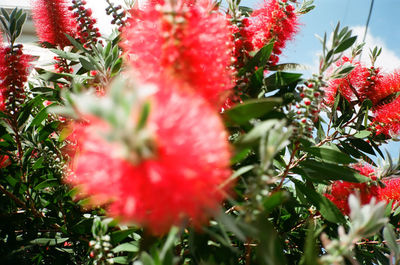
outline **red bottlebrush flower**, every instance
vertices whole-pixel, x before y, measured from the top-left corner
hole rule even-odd
[[[364,100],[367,96],[365,92],[366,90],[370,89],[368,84],[367,77],[369,76],[369,72],[368,68],[364,67],[361,63],[352,59],[348,59],[347,57],[343,57],[338,63],[337,61],[337,67],[339,67],[350,61],[355,67],[346,77],[342,78],[334,79],[329,81],[328,85],[325,89],[325,96],[324,100],[325,104],[329,105],[333,105],[336,96],[339,91],[342,95],[347,101],[351,101],[357,99]]]
[[[339,209],[342,213],[348,215],[350,212],[348,201],[350,194],[359,194],[362,204],[368,204],[373,197],[379,198],[379,187],[375,185],[371,185],[370,183],[354,183],[343,181],[334,181],[331,187],[331,193],[324,195],[335,204]],[[353,168],[357,170],[361,174],[368,177],[375,181],[376,177],[374,175],[374,170],[371,166],[367,165],[353,165]]]
[[[395,100],[389,103],[379,106],[374,110],[373,114],[374,118],[373,119],[373,124],[375,127],[377,135],[382,134],[387,136],[396,135],[400,133],[400,97],[397,97]]]
[[[122,47],[128,55],[130,63],[138,74],[138,77],[145,81],[155,81],[162,77],[182,81],[205,98],[218,104],[221,92],[228,90],[232,87],[231,73],[228,69],[231,63],[230,50],[230,35],[225,17],[209,9],[205,8],[205,4],[199,5],[188,5],[179,0],[174,8],[175,16],[171,15],[171,6],[165,4],[159,8],[151,6],[142,11],[132,10],[132,18],[128,21],[128,25],[124,27],[123,34],[124,41]]]
[[[5,109],[5,99],[6,99],[4,95],[3,97],[3,92],[0,88],[0,111],[3,111],[4,113]]]
[[[11,165],[11,161],[10,161],[8,156],[6,155],[0,155],[0,169],[5,167],[9,165],[10,163]]]
[[[89,117],[90,122],[87,126],[78,123],[74,124],[74,137],[77,143],[76,154],[70,167],[74,173],[68,177],[67,181],[82,187],[83,191],[101,201],[110,200],[109,211],[111,215],[119,217],[124,221],[133,221],[146,227],[156,234],[166,233],[172,225],[180,225],[186,218],[190,218],[195,226],[206,222],[211,212],[217,209],[220,203],[225,196],[225,188],[221,190],[219,186],[227,180],[231,173],[229,168],[230,160],[230,150],[223,124],[218,115],[203,98],[193,94],[173,91],[167,89],[158,92],[152,100],[150,115],[146,124],[150,138],[150,148],[152,155],[140,159],[134,154],[129,153],[131,158],[137,157],[133,160],[123,156],[124,147],[114,142],[108,142],[104,137],[108,127],[103,121]]]
[[[251,24],[245,29],[251,37],[252,42],[255,48],[259,49],[266,45],[270,40],[274,39],[275,42],[273,50],[274,60],[270,64],[276,64],[279,59],[277,55],[281,54],[283,48],[284,48],[287,41],[292,39],[295,34],[298,30],[298,18],[297,14],[293,12],[294,10],[293,6],[286,4],[282,4],[277,0],[269,0],[264,2],[262,7],[254,10],[249,19]]]
[[[389,202],[392,200],[395,202],[400,202],[400,179],[398,178],[394,178],[392,179],[383,181],[385,185],[385,187],[380,189],[379,194],[379,198],[382,200]]]
[[[98,28],[95,28],[96,20],[92,18],[92,10],[85,7],[86,1],[79,0],[71,1],[73,5],[69,8],[73,11],[73,15],[77,21],[78,27],[77,25],[78,30],[77,35],[79,38],[80,42],[84,44],[84,47],[88,47],[90,43],[95,44],[97,43],[98,39],[101,35]]]
[[[76,22],[73,18],[71,11],[68,10],[67,4],[67,0],[35,0],[33,7],[33,19],[34,19],[38,37],[41,42],[47,42],[53,45],[57,45],[62,48],[71,44],[64,34],[67,34],[71,36],[75,35]]]
[[[28,70],[31,57],[28,55],[23,54],[22,49],[23,46],[20,44],[13,47],[14,48],[6,47],[0,47],[0,91],[2,102],[0,105],[0,109],[7,111],[12,115],[17,112],[20,106],[23,102],[25,98],[24,91],[24,85],[27,80],[29,72]]]
[[[370,77],[374,79],[370,81],[375,83],[374,87],[371,90],[366,93],[367,98],[369,98],[372,102],[375,105],[379,104],[381,100],[385,99],[386,98],[391,95],[400,91],[400,71],[398,70],[390,74],[377,75],[377,77],[373,76]]]

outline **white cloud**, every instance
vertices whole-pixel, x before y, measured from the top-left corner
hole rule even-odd
[[[113,28],[116,26],[111,24],[112,17],[107,15],[105,10],[108,6],[106,2],[102,0],[103,1],[97,0],[86,0],[87,4],[86,6],[87,8],[91,8],[93,12],[93,17],[97,19],[97,26],[100,30],[100,31],[103,35],[107,36],[111,33]],[[114,3],[116,5],[120,5],[124,6],[124,0],[111,0],[110,2]]]
[[[371,64],[369,56],[370,52],[370,49],[374,49],[374,47],[382,48],[382,52],[376,61],[375,66],[382,68],[386,72],[390,72],[396,69],[400,69],[400,55],[396,54],[393,50],[389,49],[386,43],[378,36],[373,35],[368,31],[365,40],[365,44],[363,50],[361,60],[367,66]],[[318,73],[319,69],[319,58],[321,54],[321,50],[313,52],[314,57],[311,64],[306,64],[309,73]],[[357,43],[361,43],[363,39],[365,28],[364,26],[354,26],[350,28],[354,37],[354,35],[358,36]],[[349,57],[351,56],[351,50],[345,52],[345,55]],[[332,37],[328,40],[328,44],[332,41]]]
[[[394,52],[395,51],[389,49],[384,41],[378,36],[373,36],[369,31],[366,36],[365,43],[366,43],[363,50],[361,61],[366,63],[367,65],[370,64],[369,51],[375,47],[382,48],[382,52],[377,61],[375,66],[382,67],[386,71],[391,71],[395,69],[400,69],[400,59],[399,55]],[[362,26],[355,26],[351,28],[353,35],[358,35],[358,42],[361,42],[364,35],[365,28]]]

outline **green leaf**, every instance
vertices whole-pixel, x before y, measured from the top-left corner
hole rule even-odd
[[[32,240],[28,243],[36,245],[53,246],[66,242],[69,238],[38,238],[34,240]]]
[[[168,251],[174,246],[175,242],[177,239],[179,231],[179,228],[175,227],[172,227],[169,232],[168,236],[160,252],[159,256],[161,260],[165,260],[164,259]]]
[[[48,179],[42,182],[36,186],[35,185],[34,190],[38,190],[49,187],[54,187],[60,185],[60,182],[55,178],[51,178],[53,179]]]
[[[311,221],[310,223],[307,230],[307,235],[304,246],[304,254],[301,259],[300,264],[301,265],[315,265],[317,260],[318,260],[318,254],[316,246],[317,241],[315,235],[314,236],[315,227]]]
[[[293,179],[292,180],[298,189],[303,195],[309,199],[311,203],[315,205],[325,219],[333,223],[345,223],[346,221],[343,215],[337,207],[328,199],[314,190],[306,186],[301,182],[299,180]]]
[[[152,258],[148,253],[144,252],[142,252],[141,256],[141,260],[143,264],[144,265],[155,265],[155,263]]]
[[[111,233],[111,241],[114,245],[120,242],[136,231],[138,230],[135,228],[131,228],[129,229],[116,231]]]
[[[354,169],[348,167],[335,164],[318,161],[312,159],[308,159],[300,163],[301,169],[310,177],[317,180],[342,180],[350,182],[355,182],[357,183],[371,181],[368,177],[358,174]]]
[[[335,54],[338,53],[345,51],[347,49],[352,46],[355,42],[357,38],[357,36],[352,36],[354,37],[350,37],[341,42],[338,46],[334,51]]]
[[[227,230],[235,234],[235,235],[239,240],[244,241],[246,240],[246,236],[243,232],[238,225],[238,223],[232,216],[228,215],[223,212],[221,212],[216,218],[218,222],[224,226]]]
[[[145,127],[150,113],[151,107],[150,102],[145,102],[143,106],[141,111],[140,116],[136,129],[138,131]]]
[[[350,138],[349,140],[352,145],[362,151],[370,154],[375,155],[375,153],[373,149],[370,144],[361,139],[355,138]]]
[[[124,243],[119,245],[113,249],[111,250],[115,253],[122,252],[138,252],[139,250],[138,243],[133,241],[134,242]]]
[[[280,205],[284,203],[284,201],[288,199],[288,195],[286,192],[280,191],[272,194],[267,198],[264,200],[263,205],[266,212],[269,213],[273,210]]]
[[[113,258],[112,257],[112,261],[117,264],[128,264],[130,263],[128,257],[126,256],[121,256]]]
[[[248,73],[253,71],[255,67],[264,67],[268,61],[269,58],[271,54],[274,44],[274,42],[270,42],[262,48],[255,54],[253,58],[250,59],[250,60],[245,67]]]
[[[123,61],[122,58],[118,58],[113,65],[111,69],[111,74],[112,76],[116,74],[120,71]]]
[[[397,261],[399,260],[400,254],[400,249],[396,239],[396,235],[394,231],[393,227],[391,224],[387,224],[384,229],[383,232],[383,236],[386,242],[386,244],[394,255],[395,261]],[[397,264],[397,262],[396,263],[393,264]]]
[[[232,183],[232,181],[244,174],[251,171],[256,166],[252,165],[248,165],[243,167],[242,167],[237,170],[232,174],[230,178],[223,182],[219,187],[221,188],[230,183]]]
[[[362,131],[357,132],[355,135],[352,135],[356,138],[365,138],[371,135],[371,131],[364,130]]]
[[[298,73],[294,73],[284,72],[279,71],[269,76],[265,79],[266,86],[268,86],[268,91],[274,90],[278,87],[287,86],[294,83],[298,81],[302,75],[303,74]]]
[[[257,143],[258,143],[259,139],[264,136],[267,132],[279,123],[279,121],[275,119],[270,119],[272,120],[267,120],[256,124],[253,129],[251,129],[248,133],[241,137],[237,143],[234,143],[240,147],[246,146],[252,146]]]
[[[52,104],[44,108],[38,113],[36,115],[29,125],[28,127],[27,125],[27,130],[28,130],[33,127],[36,126],[40,125],[44,120],[48,117],[49,113],[48,109],[52,106],[56,105],[58,104]]]
[[[83,47],[83,45],[78,42],[72,37],[67,34],[64,33],[65,37],[66,36],[73,46],[79,50],[84,51],[86,53],[89,51],[87,50]]]
[[[249,120],[254,118],[258,118],[266,114],[271,111],[274,107],[279,105],[281,103],[281,99],[277,98],[263,98],[265,99],[249,100],[237,105],[225,112],[225,114],[228,118],[230,120],[239,124],[246,124]]]
[[[69,52],[57,49],[50,49],[50,51],[51,51],[57,55],[62,58],[64,58],[71,61],[79,61],[79,60],[82,56],[76,53]]]
[[[305,151],[313,155],[314,156],[319,158],[327,162],[333,162],[341,164],[345,164],[356,163],[357,161],[345,153],[329,148],[321,147],[312,147],[310,148],[306,148]]]
[[[83,68],[88,71],[95,70],[96,70],[96,69],[95,65],[85,59],[81,57],[80,59],[79,57],[79,60]]]

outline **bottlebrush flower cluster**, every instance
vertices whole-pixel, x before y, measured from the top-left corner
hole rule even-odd
[[[230,49],[231,50],[229,30],[225,16],[214,11],[206,4],[198,4],[194,5],[188,4],[183,1],[179,1],[172,7],[168,2],[162,5],[149,5],[143,10],[133,10],[130,18],[123,30],[123,49],[130,58],[130,63],[141,80],[152,82],[161,78],[181,81],[208,100],[218,103],[222,92],[229,90],[232,86],[231,73],[228,69],[231,63]]]
[[[12,162],[9,160],[9,156],[5,155],[0,155],[0,169],[5,167],[9,165]]]
[[[72,12],[68,11],[67,0],[35,0],[33,4],[33,17],[38,37],[41,42],[47,42],[53,45],[63,48],[70,45],[69,39],[64,35],[67,34],[71,36],[75,36],[76,30],[76,23],[72,16]]]
[[[400,91],[400,71],[395,71],[392,73],[382,73],[379,68],[364,66],[361,62],[357,61],[353,58],[344,57],[337,63],[337,67],[343,66],[344,64],[349,63],[353,64],[356,67],[345,77],[331,80],[325,90],[325,101],[327,105],[332,105],[337,93],[340,93],[346,100],[351,101],[358,100],[361,102],[367,99],[371,100],[374,106],[377,106],[381,104],[383,100],[395,93]]]
[[[243,18],[238,26],[233,26],[232,30],[235,37],[234,57],[237,59],[235,63],[238,68],[242,67],[245,60],[242,60],[250,57],[249,52],[260,49],[272,40],[275,41],[269,64],[274,65],[278,63],[280,55],[287,41],[293,38],[294,34],[298,31],[298,17],[292,5],[288,4],[286,0],[269,0],[264,2],[262,7],[253,11],[249,18]]]
[[[85,125],[77,121],[73,126],[77,152],[71,164],[73,174],[69,176],[67,181],[75,185],[80,185],[85,193],[93,196],[96,201],[111,201],[108,212],[113,216],[119,217],[124,221],[132,221],[148,228],[155,234],[165,233],[173,225],[180,225],[189,218],[196,227],[206,221],[211,212],[215,211],[225,196],[225,188],[219,189],[220,185],[230,177],[230,150],[223,124],[217,112],[202,98],[194,94],[181,91],[170,83],[162,86],[151,100],[151,111],[143,134],[131,132],[131,141],[138,141],[140,135],[145,136],[140,148],[135,148],[124,156],[124,147],[116,142],[108,142],[105,137],[111,128],[105,122],[93,117],[86,117],[89,123]],[[137,113],[133,113],[132,117],[137,117]],[[139,149],[148,151],[139,153]]]
[[[20,106],[24,101],[25,97],[24,89],[24,85],[27,79],[29,73],[28,69],[31,58],[29,55],[25,55],[22,50],[23,46],[19,44],[12,47],[0,47],[0,97],[1,101],[0,105],[0,109],[7,112],[13,116],[18,110]]]
[[[375,109],[373,113],[374,117],[373,120],[372,125],[375,130],[377,135],[382,134],[388,136],[395,135],[399,134],[400,130],[400,97],[397,97],[395,100],[389,103],[379,106]]]
[[[328,87],[325,88],[325,104],[329,105],[333,105],[337,93],[340,93],[346,100],[360,103],[367,99],[371,100],[373,106],[372,111],[374,116],[370,129],[374,129],[377,135],[382,134],[389,136],[400,133],[400,114],[399,109],[400,103],[400,98],[395,98],[396,93],[400,91],[400,71],[395,71],[391,73],[382,73],[379,68],[372,67],[367,67],[352,58],[343,57],[337,64],[338,68],[346,63],[351,63],[356,67],[346,77],[332,80],[328,83]]]
[[[86,2],[85,0],[72,0],[72,5],[68,9],[72,12],[73,10],[73,16],[77,21],[77,36],[79,40],[84,46],[85,48],[89,47],[89,43],[93,43],[93,44],[97,43],[98,39],[101,35],[98,28],[95,25],[97,21],[92,16],[92,10],[85,8]]]
[[[360,196],[360,200],[363,205],[369,203],[374,196],[378,200],[389,202],[393,200],[396,202],[400,202],[400,193],[398,189],[400,184],[400,179],[394,179],[390,180],[386,180],[382,181],[385,187],[381,187],[374,183],[354,183],[343,181],[336,181],[331,185],[331,189],[330,193],[324,195],[331,201],[343,212],[341,213],[348,215],[350,211],[348,203],[348,199],[351,194],[354,194]],[[367,165],[354,165],[353,168],[357,170],[361,174],[368,177],[372,180],[376,180],[375,171],[371,166]]]

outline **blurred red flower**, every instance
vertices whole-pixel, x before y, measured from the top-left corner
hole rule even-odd
[[[186,1],[178,1],[175,6],[171,6],[167,3],[161,5],[149,5],[143,10],[133,10],[127,26],[123,30],[123,40],[122,47],[127,54],[131,65],[138,74],[138,78],[144,81],[154,81],[162,77],[184,82],[204,98],[215,103],[220,103],[221,93],[232,88],[230,65],[231,61],[230,51],[231,47],[230,34],[225,16],[212,10],[212,6],[206,1],[193,5]]]
[[[135,151],[126,152],[127,145],[108,141],[104,138],[111,130],[107,123],[94,117],[86,117],[89,123],[76,122],[73,126],[74,133],[70,139],[76,143],[76,152],[70,167],[73,173],[68,176],[67,182],[81,186],[83,192],[92,196],[95,203],[109,202],[109,213],[127,222],[133,221],[146,227],[155,234],[165,233],[173,225],[179,225],[189,218],[195,226],[203,224],[226,196],[227,186],[219,188],[230,176],[230,149],[223,123],[218,115],[203,98],[193,94],[164,89],[158,92],[151,100],[151,112],[144,132],[135,134],[133,130],[130,140],[125,140],[124,143],[136,141],[135,147],[141,146]],[[143,140],[138,146],[139,139]]]
[[[47,42],[53,45],[57,45],[62,48],[70,45],[68,38],[63,34],[67,34],[74,37],[76,32],[76,22],[73,18],[72,13],[68,8],[67,3],[69,2],[66,0],[35,0],[33,4],[33,17],[38,37],[41,42]]]

